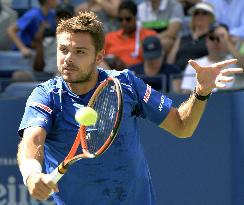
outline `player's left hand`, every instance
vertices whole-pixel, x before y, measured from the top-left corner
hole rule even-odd
[[[242,68],[223,68],[229,65],[237,63],[237,59],[230,59],[228,60],[227,60],[212,64],[208,66],[203,66],[199,65],[196,61],[192,60],[189,60],[188,63],[195,69],[196,73],[197,83],[198,81],[197,89],[197,93],[204,96],[209,94],[214,88],[224,88],[226,87],[225,83],[233,81],[235,79],[231,75],[240,73],[244,72]]]

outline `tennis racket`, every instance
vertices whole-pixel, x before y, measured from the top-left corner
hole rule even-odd
[[[119,81],[117,78],[109,77],[98,86],[91,98],[88,104],[88,106],[94,109],[98,114],[98,118],[95,124],[91,126],[86,126],[80,125],[77,135],[73,144],[68,154],[64,160],[49,176],[51,181],[57,183],[67,171],[70,165],[82,159],[87,158],[95,158],[99,156],[105,152],[109,147],[111,145],[117,134],[119,129],[123,111],[123,100],[121,86]],[[81,145],[82,153],[78,153],[78,149]]]

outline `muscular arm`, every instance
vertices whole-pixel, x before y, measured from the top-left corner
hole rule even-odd
[[[160,124],[160,127],[166,130],[172,134],[180,138],[184,138],[191,137],[195,130],[200,120],[206,105],[206,101],[202,101],[198,100],[193,96],[195,95],[191,95],[185,102],[180,105],[178,109],[174,108],[171,109],[168,115],[164,121]]]
[[[43,149],[46,136],[46,132],[43,128],[39,127],[29,127],[24,130],[23,138],[19,144],[17,156],[17,160],[19,165],[21,165],[22,162],[27,159],[34,159],[38,160],[42,165],[43,159]]]
[[[21,141],[18,148],[17,158],[18,164],[20,167],[24,165],[27,160],[33,159],[39,161],[41,165],[43,161],[44,144],[46,137],[46,132],[43,128],[35,126],[34,127],[30,127],[25,129],[22,140]],[[32,171],[34,172],[30,172],[30,174],[27,178],[26,183],[28,190],[31,196],[39,200],[46,200],[49,196],[49,194],[53,189],[56,193],[58,190],[57,186],[52,182],[49,180],[48,175],[38,172]],[[33,168],[28,166],[27,168],[31,169]]]
[[[178,109],[172,108],[169,113],[165,120],[159,126],[164,129],[177,136],[182,138],[191,136],[195,130],[198,124],[203,113],[204,109],[206,105],[206,101],[201,101],[197,99],[194,95],[191,95],[188,100],[181,105]],[[206,66],[200,66],[197,62],[193,60],[189,60],[188,62],[196,71],[197,84],[196,91],[197,95],[206,96],[215,88],[224,88],[226,87],[225,83],[233,81],[233,77],[230,77],[230,75],[241,73],[243,72],[243,68],[233,68],[223,69],[223,68],[235,63],[238,61],[235,59],[230,59],[210,65]]]

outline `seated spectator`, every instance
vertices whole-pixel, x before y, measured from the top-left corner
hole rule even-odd
[[[9,36],[15,44],[13,50],[19,50],[25,58],[32,55],[32,49],[36,49],[42,42],[44,36],[46,35],[55,34],[56,24],[55,13],[53,9],[57,6],[59,0],[39,0],[40,7],[31,9],[18,19],[17,22],[9,26],[8,31]]]
[[[120,27],[119,26],[117,19],[117,14],[118,8],[120,4],[123,0],[81,0],[82,3],[76,6],[75,9],[75,13],[77,13],[81,10],[89,10],[95,12],[98,17],[104,24],[104,28],[105,32],[108,32],[116,30]]]
[[[206,41],[205,43],[206,36],[214,22],[214,11],[213,7],[209,4],[200,2],[201,3],[196,4],[190,11],[192,17],[190,23],[191,33],[188,35],[180,37],[177,38],[172,49],[167,57],[167,62],[169,63],[178,65],[182,71],[184,71],[189,59],[194,59],[202,57],[206,55],[207,55],[208,50],[207,52]]]
[[[0,0],[0,26],[1,30],[0,35],[0,50],[10,50],[11,48],[11,41],[8,36],[7,31],[8,26],[15,22],[17,18],[17,12],[7,6],[3,5],[2,4]]]
[[[190,34],[189,21],[190,23],[191,19],[190,10],[198,3],[202,1],[200,0],[178,0],[181,4],[183,8],[184,14],[184,16],[181,29],[180,35],[182,36]]]
[[[148,36],[152,35],[156,35],[155,31],[149,29],[141,28],[137,21],[136,17],[137,13],[137,6],[134,2],[130,1],[124,1],[119,5],[118,16],[118,20],[119,18],[121,28],[120,29],[106,34],[105,47],[105,53],[108,55],[113,55],[120,59],[126,66],[134,65],[143,61],[142,50],[140,46],[140,42],[141,42]]]
[[[178,92],[180,87],[180,82],[179,78],[172,80],[174,75],[179,75],[181,74],[180,69],[176,66],[167,64],[164,59],[165,55],[165,51],[161,45],[160,40],[157,36],[148,36],[143,42],[143,52],[144,62],[130,67],[129,69],[133,71],[136,75],[140,77],[147,83],[157,90],[162,90],[167,92],[172,91]],[[162,87],[164,85],[167,87]]]
[[[234,58],[238,59],[237,65],[231,65],[235,67],[236,67],[240,65],[240,63],[243,63],[243,56],[239,54],[238,50],[235,47],[233,43],[228,36],[228,29],[222,25],[218,26],[214,29],[210,31],[206,38],[206,43],[208,51],[208,55],[205,56],[196,60],[201,65],[206,65],[206,66],[217,62],[229,59]],[[181,88],[183,92],[190,92],[194,89],[196,85],[195,70],[188,64],[185,70],[184,75],[182,82]],[[234,87],[235,82],[230,82],[232,83],[227,84],[227,89]]]
[[[176,0],[147,0],[149,1],[145,1],[138,5],[138,18],[142,23],[143,27],[153,29],[158,32],[158,35],[164,48],[166,52],[167,55],[169,51],[170,51],[177,36],[179,35],[181,28],[183,17],[184,17],[182,5]]]
[[[34,65],[33,67],[35,71],[41,71],[47,73],[56,73],[57,71],[56,48],[56,38],[53,36],[49,37],[44,38],[42,43],[37,47]],[[56,20],[58,24],[62,19],[64,19],[71,18],[74,14],[74,8],[71,4],[65,3],[60,3],[56,8]]]
[[[184,14],[186,16],[189,14],[189,10],[198,3],[202,1],[200,0],[178,0],[181,4],[183,8]]]
[[[229,31],[230,35],[239,38],[239,39],[244,38],[244,19],[243,15],[244,7],[244,1],[234,0],[203,0],[204,2],[208,2],[212,4],[214,6],[216,13],[215,12],[217,23],[226,25],[229,27]]]

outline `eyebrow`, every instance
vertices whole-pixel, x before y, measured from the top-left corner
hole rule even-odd
[[[76,47],[73,49],[86,50],[90,50],[86,47]],[[69,46],[64,44],[60,44],[60,47],[69,47]]]
[[[75,47],[75,49],[86,50],[90,50],[88,48],[84,47]]]

